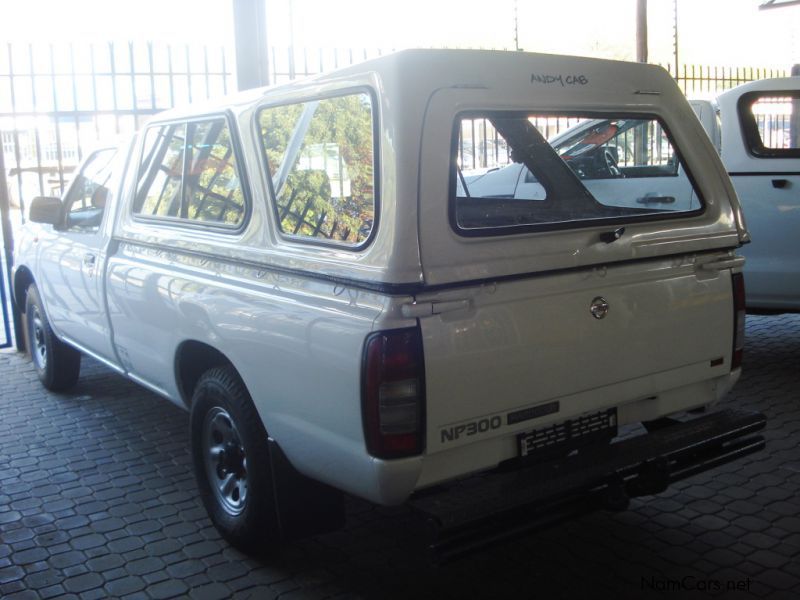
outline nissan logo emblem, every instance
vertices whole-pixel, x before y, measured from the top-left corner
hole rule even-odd
[[[608,313],[609,309],[609,305],[607,301],[602,297],[598,296],[592,300],[590,307],[590,311],[593,316],[597,319],[603,319]]]

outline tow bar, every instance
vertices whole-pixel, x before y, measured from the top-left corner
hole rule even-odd
[[[559,522],[600,508],[622,510],[628,507],[630,498],[663,492],[670,484],[763,449],[766,445],[762,436],[753,434],[764,428],[767,419],[760,413],[731,408],[690,420],[657,428],[648,433],[592,450],[509,472],[492,472],[462,480],[442,490],[411,498],[410,505],[424,515],[433,528],[433,538],[428,548],[434,562],[442,563],[495,542],[547,527]]]

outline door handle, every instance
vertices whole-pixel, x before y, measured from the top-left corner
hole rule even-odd
[[[771,182],[773,187],[777,189],[782,189],[787,187],[789,183],[787,179],[779,178],[781,179],[772,179]]]
[[[745,263],[745,258],[741,256],[734,256],[732,257],[727,257],[714,260],[707,262],[696,264],[696,268],[706,271],[719,271],[736,268],[741,268]]]
[[[83,262],[84,266],[89,267],[94,267],[96,262],[96,257],[94,254],[88,253],[86,254],[85,254],[83,258]]]
[[[670,204],[675,203],[676,200],[674,196],[645,196],[636,199],[636,202],[640,204],[657,204],[655,203]]]

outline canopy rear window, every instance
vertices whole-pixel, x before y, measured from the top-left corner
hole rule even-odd
[[[451,219],[457,232],[463,235],[492,235],[532,230],[581,227],[594,225],[689,216],[703,211],[703,204],[667,131],[659,119],[648,116],[593,116],[488,112],[462,115],[455,124],[451,178]]]

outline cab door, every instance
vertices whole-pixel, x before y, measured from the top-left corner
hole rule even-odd
[[[41,276],[38,284],[46,288],[43,295],[47,300],[46,310],[53,327],[63,337],[100,358],[115,364],[104,294],[103,268],[110,238],[109,208],[113,201],[125,158],[115,149],[101,149],[87,158],[64,198],[64,221],[59,230],[42,235],[39,263]]]
[[[753,242],[739,251],[747,260],[745,268],[747,304],[748,308],[800,309],[800,158],[784,171],[767,173],[749,172],[730,174],[745,213]]]

